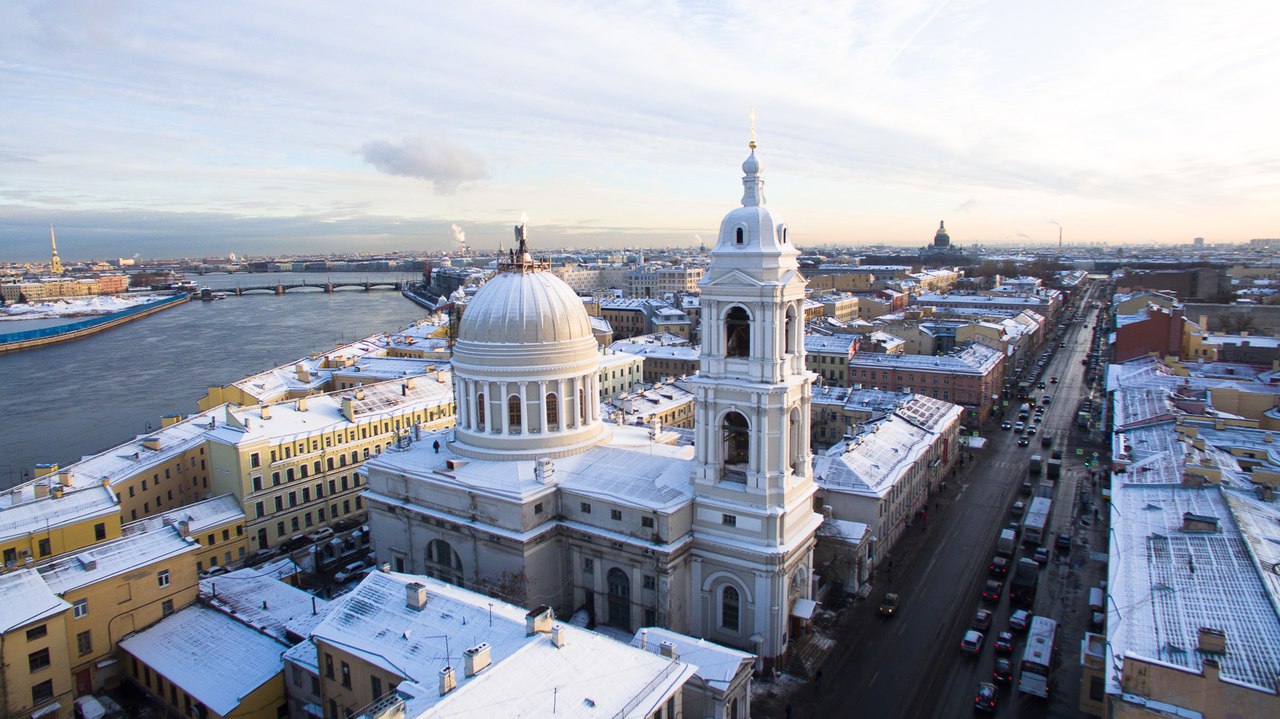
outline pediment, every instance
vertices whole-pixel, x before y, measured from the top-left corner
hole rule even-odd
[[[705,286],[730,287],[761,287],[765,284],[741,271],[737,270],[733,270],[712,280],[704,280],[701,284]]]

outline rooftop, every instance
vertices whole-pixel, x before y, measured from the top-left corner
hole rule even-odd
[[[238,500],[231,493],[175,508],[163,513],[125,524],[122,531],[126,535],[155,531],[167,525],[183,521],[187,522],[189,533],[194,534],[245,518],[243,510]]]
[[[309,629],[321,620],[329,602],[288,584],[267,573],[260,572],[255,569],[243,569],[200,581],[200,594],[212,607],[281,642],[288,642],[286,630],[294,630],[297,622],[299,627]],[[310,631],[293,632],[305,638]]]
[[[63,491],[60,498],[50,495],[10,505],[0,505],[0,541],[9,541],[38,532],[43,533],[55,528],[119,514],[119,507],[115,495],[109,488],[99,485]],[[47,478],[57,488],[57,478],[52,476]]]
[[[52,591],[60,595],[98,581],[150,565],[171,557],[196,550],[199,546],[193,538],[181,536],[175,527],[170,526],[154,531],[130,535],[113,541],[101,543],[71,555],[58,558],[38,569]]]
[[[37,571],[31,569],[19,569],[0,576],[0,635],[67,610],[71,605],[56,595],[49,587]]]

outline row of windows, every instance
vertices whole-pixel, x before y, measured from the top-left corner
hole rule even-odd
[[[288,483],[300,479],[306,479],[313,474],[318,476],[327,471],[348,467],[348,457],[345,453],[337,456],[337,462],[331,455],[324,464],[320,460],[316,460],[311,464],[301,464],[296,468],[290,467],[280,471],[273,471],[271,475],[271,486],[279,486],[283,482]],[[362,452],[350,451],[350,465],[354,466],[371,457],[371,451],[367,446]],[[254,474],[251,478],[253,491],[262,491],[264,487],[263,476]],[[385,445],[373,445],[372,456],[380,455]],[[392,446],[393,442],[388,441],[385,446],[388,450]],[[346,481],[345,474],[341,480]]]
[[[199,487],[202,483],[205,490],[209,488],[208,478],[204,476],[192,478],[192,487]],[[157,510],[163,508],[164,504],[164,496],[157,494],[154,499]],[[147,501],[143,503],[142,514],[144,517],[151,513],[151,501]],[[131,520],[137,520],[139,517],[138,508],[130,509]],[[135,487],[131,485],[129,488],[129,497],[135,497]],[[170,502],[174,502],[172,488],[167,493]],[[123,501],[121,494],[116,492],[117,501]],[[176,503],[179,505],[183,504],[180,497]],[[146,484],[145,479],[143,484]]]
[[[641,516],[640,521],[642,528],[651,529],[655,527],[655,519],[651,516]],[[623,512],[619,509],[614,508],[610,510],[610,519],[614,521],[623,521]],[[592,505],[587,502],[580,502],[580,512],[583,514],[592,514]]]
[[[276,537],[282,538],[311,527],[317,522],[326,522],[326,509],[322,507],[316,511],[316,516],[314,520],[311,512],[307,512],[302,515],[289,518],[287,524],[285,520],[278,521],[276,525]],[[352,514],[351,500],[343,500],[341,515]],[[337,503],[331,505],[329,513],[330,519],[335,519],[340,516]],[[362,498],[356,495],[354,502],[356,512],[362,511],[363,507]]]
[[[368,439],[372,428],[374,434],[385,434],[418,424],[449,416],[453,412],[451,403],[439,407],[411,412],[404,416],[360,426],[337,431],[323,436],[323,446],[328,449],[336,443],[353,442],[359,439]],[[293,444],[280,445],[279,449],[271,449],[270,454],[270,462],[274,464],[281,459],[291,459],[295,454],[300,456],[308,452],[308,440],[300,440]],[[310,452],[320,451],[321,439],[313,438],[309,440]],[[250,467],[260,467],[260,458],[258,453],[250,453]]]
[[[312,487],[303,487],[301,491],[301,499],[299,503],[299,492],[295,490],[272,498],[275,513],[286,511],[286,505],[291,508],[310,503],[312,499]],[[361,479],[359,475],[351,475],[349,485],[349,475],[343,475],[338,480],[332,479],[328,480],[328,496],[354,489],[358,489],[361,485]],[[314,496],[317,501],[325,498],[323,483],[315,483],[314,488]],[[256,518],[266,516],[265,501],[259,501],[255,503]],[[322,522],[324,518],[322,512],[320,519]]]

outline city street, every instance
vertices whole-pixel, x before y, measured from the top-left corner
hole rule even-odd
[[[1068,327],[1060,350],[1055,339],[1045,342],[1056,351],[1040,378],[1059,377],[1061,381],[1033,394],[1054,396],[1041,426],[1054,440],[1052,448],[1040,447],[1041,433],[1033,437],[1030,447],[1019,447],[1014,432],[993,428],[985,433],[989,446],[973,455],[944,491],[930,502],[927,525],[917,522],[893,550],[892,561],[877,572],[869,599],[846,610],[837,631],[838,646],[823,667],[824,682],[803,688],[792,698],[793,716],[935,717],[971,714],[978,682],[992,681],[995,635],[1009,626],[1008,577],[999,604],[984,604],[980,595],[999,532],[1010,520],[1023,520],[1011,510],[1027,479],[1034,485],[1045,476],[1028,476],[1028,459],[1034,453],[1048,458],[1053,448],[1064,451],[1063,475],[1055,486],[1053,515],[1044,543],[1050,547],[1058,531],[1073,534],[1075,547],[1069,555],[1057,555],[1041,571],[1034,611],[1060,620],[1054,694],[1049,702],[1001,686],[997,716],[1076,717],[1079,682],[1079,645],[1089,614],[1085,599],[1089,586],[1105,576],[1105,563],[1087,560],[1090,546],[1105,548],[1099,528],[1074,525],[1078,486],[1088,485],[1088,472],[1082,463],[1096,448],[1075,454],[1081,434],[1075,428],[1076,410],[1087,391],[1081,359],[1087,358],[1096,311],[1089,309],[1082,320]],[[990,608],[996,616],[979,655],[965,655],[958,646],[977,609]],[[884,620],[875,612],[879,597],[891,590],[903,596],[899,616]],[[1016,669],[1022,650],[1020,633],[1011,656]],[[1031,553],[1034,547],[1020,548],[1012,560]],[[1012,402],[1008,417],[1016,417],[1018,402]]]

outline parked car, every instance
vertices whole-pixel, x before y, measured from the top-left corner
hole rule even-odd
[[[1023,609],[1019,609],[1012,613],[1009,620],[1009,626],[1016,631],[1025,631],[1030,623],[1032,616],[1029,610]]]
[[[1001,578],[1007,575],[1008,571],[1008,560],[1006,557],[998,556],[993,558],[989,566],[989,574],[993,577]]]
[[[994,649],[997,654],[1006,655],[1012,654],[1013,650],[1014,635],[1010,632],[1006,631],[1002,631],[998,633],[996,643],[995,641]]]
[[[888,617],[892,617],[896,615],[898,609],[900,604],[900,598],[898,594],[890,592],[885,594],[879,606],[878,610],[880,615]]]
[[[328,527],[320,527],[306,533],[305,537],[312,542],[316,542],[328,539],[334,536],[334,530]]]
[[[993,614],[990,610],[984,609],[978,609],[971,624],[971,629],[985,632],[990,629],[992,621]]]
[[[276,547],[267,547],[256,551],[253,556],[255,561],[263,561],[277,556],[281,554],[281,550]]]
[[[199,579],[206,579],[228,573],[229,569],[225,566],[221,565],[215,565],[199,573]]]
[[[1033,488],[1032,484],[1028,481],[1023,481],[1021,489],[1022,494],[1029,495],[1033,492]]]
[[[996,657],[993,672],[993,679],[996,684],[1001,685],[1011,684],[1013,680],[1013,669],[1011,660],[1003,657]]]
[[[994,579],[986,581],[981,595],[983,600],[990,603],[998,603],[1001,597],[1003,589],[1003,583]]]
[[[1070,535],[1066,533],[1059,533],[1055,541],[1055,547],[1058,552],[1063,554],[1071,552],[1072,541]]]
[[[975,697],[974,704],[975,710],[991,713],[996,712],[997,698],[997,693],[995,685],[989,682],[981,682],[978,687]]]
[[[364,560],[350,562],[346,565],[334,575],[334,580],[339,583],[344,583],[369,566]]]
[[[980,652],[982,644],[984,640],[984,636],[981,632],[973,630],[967,630],[964,635],[960,647],[961,651],[970,654],[976,654]]]

